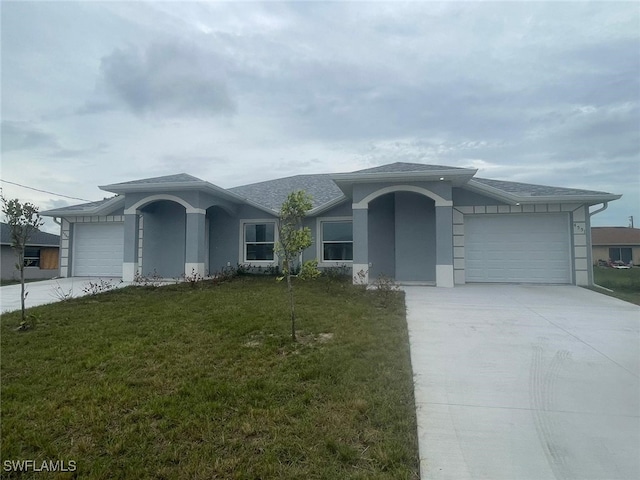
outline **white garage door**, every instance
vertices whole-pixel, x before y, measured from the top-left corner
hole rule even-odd
[[[571,277],[569,223],[566,214],[546,215],[497,215],[465,216],[464,224],[465,238],[465,276],[467,282],[548,283],[571,283]]]
[[[87,224],[74,224],[73,271],[73,276],[99,276],[122,277],[124,233],[123,223],[89,223]]]

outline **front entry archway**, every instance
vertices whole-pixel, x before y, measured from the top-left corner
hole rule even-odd
[[[360,185],[354,190],[353,213],[353,234],[354,244],[353,277],[354,283],[366,284],[379,275],[386,275],[402,282],[434,283],[441,287],[453,287],[453,211],[451,197],[451,186],[447,184],[425,184],[403,185],[389,185],[371,189],[374,185]]]
[[[158,275],[164,278],[177,278],[185,273],[186,223],[186,210],[183,205],[169,200],[159,200],[148,204],[140,210],[143,219],[142,254],[142,275]]]
[[[371,281],[383,275],[402,283],[416,282],[430,284],[436,284],[436,242],[435,219],[435,201],[417,193],[403,191],[385,194],[378,197],[369,203],[368,214],[368,225],[369,275]]]

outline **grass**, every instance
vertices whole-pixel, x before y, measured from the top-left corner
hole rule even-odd
[[[170,479],[418,479],[417,437],[410,359],[402,292],[380,295],[337,280],[296,283],[299,342],[291,343],[285,286],[269,278],[242,277],[217,286],[204,282],[195,287],[185,284],[154,288],[132,287],[28,310],[37,323],[34,329],[18,333],[19,312],[1,316],[2,430],[1,460],[75,460],[78,471],[53,475],[38,473],[21,474],[4,472],[5,478]]]
[[[598,285],[614,291],[609,292],[596,288],[593,289],[595,290],[640,306],[640,268],[635,267],[630,269],[616,269],[605,267],[600,267],[594,266],[594,282]]]

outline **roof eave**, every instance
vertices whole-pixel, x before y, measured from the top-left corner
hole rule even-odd
[[[95,209],[95,215],[105,214],[112,211],[125,205],[125,200],[123,196],[117,196],[112,199],[106,202]]]
[[[122,184],[115,184],[99,186],[102,190],[118,194],[152,191],[169,191],[178,189],[181,190],[197,190],[207,186],[210,182],[200,181],[190,181],[188,182],[152,183]]]
[[[514,195],[499,189],[484,184],[476,181],[472,179],[464,187],[468,189],[482,194],[487,195],[496,199],[514,205],[519,202],[518,197]]]
[[[203,191],[214,194],[219,195],[233,202],[240,203],[249,203],[249,200],[235,193],[229,191],[223,188],[209,182],[205,182],[202,186]]]
[[[438,182],[442,181],[451,182],[452,186],[460,186],[466,184],[470,181],[477,172],[477,169],[463,169],[457,168],[453,169],[430,171],[394,172],[354,173],[342,173],[329,175],[330,177],[343,192],[349,197],[353,184],[362,183],[405,182],[428,181],[433,181]]]
[[[334,199],[308,211],[306,215],[308,217],[316,216],[338,205],[348,199],[347,195],[342,195]]]
[[[573,203],[588,204],[589,206],[616,200],[622,197],[622,195],[606,194],[601,195],[564,195],[542,196],[523,196],[519,197],[518,203],[523,204],[546,203]]]
[[[278,211],[273,209],[257,203],[248,199],[242,199],[246,204],[276,217],[279,217],[279,213]]]
[[[191,181],[187,182],[155,183],[150,183],[130,185],[124,185],[118,184],[114,185],[100,186],[99,188],[106,191],[119,194],[153,192],[169,192],[179,190],[192,190],[215,194],[235,203],[247,203],[265,211],[265,207],[254,203],[237,194],[209,182],[205,181]]]
[[[117,196],[96,207],[73,211],[61,209],[58,210],[54,209],[40,212],[41,215],[49,217],[69,217],[87,215],[104,215],[116,209],[124,206],[124,196]]]
[[[390,172],[356,173],[341,173],[329,175],[334,182],[364,183],[373,182],[398,181],[431,181],[443,179],[447,181],[461,180],[465,183],[477,173],[477,169],[463,169],[458,168],[454,169],[448,169],[429,171]]]
[[[30,246],[37,247],[42,247],[59,248],[60,246],[58,242],[58,244],[50,243],[40,243],[42,242],[30,243],[30,242],[25,245],[28,247],[32,247]],[[2,242],[0,245],[5,246],[11,246],[11,243],[7,242]]]
[[[520,204],[562,203],[578,203],[592,205],[619,199],[623,195],[609,194],[581,195],[558,195],[536,196],[528,196],[513,194],[471,179],[467,184],[465,188],[484,194],[513,205]]]

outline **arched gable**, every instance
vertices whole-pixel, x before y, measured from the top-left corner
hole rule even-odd
[[[379,197],[386,194],[401,191],[418,193],[434,200],[436,207],[443,206],[452,206],[453,202],[445,199],[439,195],[423,187],[412,185],[393,185],[391,186],[387,186],[373,192],[358,202],[353,204],[353,209],[367,209],[370,202]]]
[[[197,213],[206,214],[206,210],[194,207],[185,200],[177,196],[168,194],[155,194],[146,197],[140,200],[130,207],[125,210],[124,214],[134,214],[141,208],[153,202],[157,201],[166,200],[175,202],[185,207],[187,214],[192,213]]]

